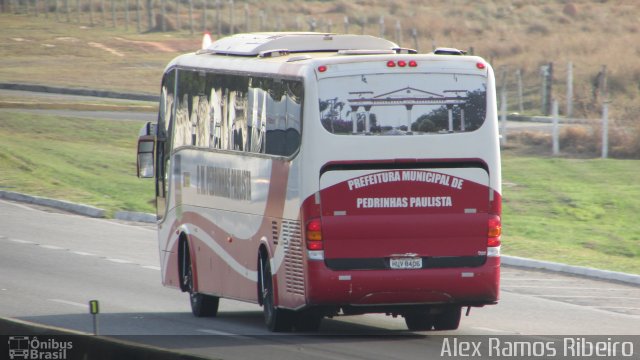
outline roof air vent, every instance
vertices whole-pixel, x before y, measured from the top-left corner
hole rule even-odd
[[[436,48],[433,53],[437,55],[465,55],[466,53],[465,51],[453,48]]]

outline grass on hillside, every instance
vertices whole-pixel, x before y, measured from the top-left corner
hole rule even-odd
[[[1,14],[2,32],[0,39],[0,55],[1,59],[0,81],[37,84],[77,88],[84,88],[148,94],[157,94],[164,68],[171,59],[180,54],[198,49],[200,39],[183,32],[138,34],[123,29],[105,28],[93,28],[77,24],[56,22],[53,18],[37,20],[31,17]]]
[[[102,89],[125,90],[155,94],[163,68],[170,59],[179,54],[198,49],[204,28],[216,35],[219,24],[224,36],[229,35],[232,20],[236,32],[253,31],[308,31],[314,23],[316,31],[345,32],[344,17],[348,17],[350,24],[348,32],[387,37],[405,47],[415,47],[421,52],[430,52],[435,45],[471,50],[493,63],[500,84],[505,82],[509,91],[509,104],[516,104],[516,70],[521,70],[525,91],[525,113],[538,114],[541,106],[541,66],[554,62],[554,95],[561,103],[560,112],[564,111],[568,61],[573,63],[574,117],[597,117],[600,111],[599,100],[595,101],[592,94],[594,81],[603,64],[607,66],[607,82],[612,101],[611,116],[633,124],[640,114],[637,99],[640,95],[640,63],[636,60],[639,49],[636,41],[640,30],[637,19],[637,3],[627,0],[489,0],[480,2],[463,0],[273,0],[269,1],[239,0],[234,3],[234,16],[230,15],[230,2],[221,1],[220,25],[216,20],[216,13],[211,3],[203,26],[202,2],[194,2],[194,34],[189,32],[188,8],[173,0],[154,3],[156,15],[161,15],[160,5],[166,6],[167,21],[177,25],[176,13],[179,9],[182,18],[179,31],[137,33],[134,19],[128,30],[124,28],[124,0],[103,4],[110,13],[112,3],[119,19],[115,28],[110,18],[96,14],[90,22],[88,0],[81,0],[83,13],[77,15],[75,6],[71,6],[69,21],[63,13],[58,21],[52,13],[48,17],[28,15],[0,14],[2,33],[0,37],[0,80],[83,87],[99,84]],[[143,32],[147,29],[147,14],[143,14]],[[249,12],[245,20],[245,4]],[[417,35],[414,40],[412,33],[414,28]]]
[[[504,229],[503,250],[507,254],[591,267],[630,272],[640,274],[640,223],[637,218],[640,211],[640,170],[640,162],[636,160],[621,160],[544,158],[511,156],[503,155],[503,223]]]
[[[104,208],[111,212],[118,210],[153,212],[153,182],[140,180],[136,176],[136,156],[135,151],[138,132],[142,124],[138,121],[113,121],[70,118],[54,116],[35,116],[24,113],[0,109],[0,189],[77,202]]]
[[[503,224],[504,228],[503,249],[505,254],[640,274],[640,222],[636,220],[640,210],[640,173],[638,160],[583,160],[556,158],[512,156],[508,153],[503,156]],[[0,189],[14,191],[84,203],[104,208],[111,212],[118,210],[153,212],[153,182],[137,179],[135,175],[135,153],[136,139],[141,123],[137,121],[116,121],[81,119],[68,117],[32,115],[11,110],[0,110]]]

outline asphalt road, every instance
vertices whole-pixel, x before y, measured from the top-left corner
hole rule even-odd
[[[472,310],[469,317],[463,317],[459,331],[421,333],[407,332],[403,319],[376,315],[337,318],[323,321],[319,335],[275,335],[268,333],[264,326],[260,307],[235,301],[221,300],[219,316],[210,320],[191,316],[187,295],[161,286],[154,230],[152,226],[81,217],[0,200],[0,316],[92,333],[93,321],[88,312],[88,301],[95,299],[100,300],[99,331],[102,335],[122,336],[135,341],[212,358],[237,359],[275,358],[282,359],[421,359],[441,354],[443,339],[451,335],[522,335],[528,339],[545,339],[553,335],[640,335],[640,287],[559,274],[503,267],[501,300],[498,305]]]

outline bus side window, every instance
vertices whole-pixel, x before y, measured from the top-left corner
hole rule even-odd
[[[283,156],[290,156],[297,152],[300,145],[301,133],[302,95],[303,87],[301,81],[277,80],[266,78],[250,78],[242,76],[211,73],[203,75],[193,71],[181,71],[176,110],[173,148],[186,145],[191,145],[203,148],[223,149]]]
[[[266,153],[274,155],[289,156],[293,155],[298,149],[300,144],[301,102],[302,94],[297,94],[291,90],[293,83],[301,89],[301,83],[290,81],[270,81],[268,90],[269,96],[267,102],[266,145]]]
[[[300,134],[301,126],[302,102],[302,95],[303,87],[301,82],[295,81],[287,81],[285,83],[287,91],[287,107],[286,114],[287,126],[285,138],[285,155],[289,156],[294,154],[300,146],[301,132]]]
[[[248,106],[247,113],[248,118],[247,122],[248,128],[247,134],[248,138],[247,141],[248,151],[254,153],[264,153],[264,143],[266,124],[266,112],[267,92],[261,88],[262,84],[262,80],[258,78],[250,78],[247,106]]]

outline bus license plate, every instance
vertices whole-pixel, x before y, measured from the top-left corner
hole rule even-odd
[[[390,265],[391,269],[418,269],[422,268],[422,258],[390,258]]]

